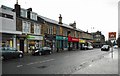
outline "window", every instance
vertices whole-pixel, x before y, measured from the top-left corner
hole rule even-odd
[[[100,37],[100,35],[96,35],[96,37]]]
[[[37,14],[32,12],[30,14],[30,18],[34,20],[37,20]]]
[[[24,21],[22,23],[23,27],[23,31],[22,29],[23,33],[32,33],[30,31],[31,27],[30,29],[31,23],[30,22]]]
[[[21,12],[20,16],[21,14],[21,17],[23,17],[27,18],[27,10],[21,9],[20,13]]]
[[[0,13],[0,17],[9,18],[9,19],[13,19],[13,15],[6,14],[4,13]]]
[[[51,25],[49,25],[48,30],[48,34],[53,34],[53,26]]]
[[[40,29],[41,27],[42,26],[38,24],[34,24],[34,34],[40,35],[39,34],[41,33]]]
[[[59,26],[56,26],[56,32],[58,36],[60,34],[60,30]]]

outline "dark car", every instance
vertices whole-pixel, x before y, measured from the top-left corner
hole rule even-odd
[[[101,51],[109,51],[110,47],[109,45],[104,45],[101,47]]]
[[[0,58],[2,60],[13,58],[22,58],[23,56],[23,52],[22,51],[18,51],[16,48],[8,47],[1,47],[0,50],[1,55],[2,54]]]
[[[35,49],[32,51],[32,55],[40,55],[51,54],[52,52],[50,47],[42,47]]]

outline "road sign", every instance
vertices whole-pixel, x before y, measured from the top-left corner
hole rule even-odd
[[[115,40],[116,38],[116,32],[109,32],[109,38],[108,36],[109,40]]]

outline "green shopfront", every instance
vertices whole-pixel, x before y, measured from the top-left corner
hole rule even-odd
[[[66,37],[60,36],[56,36],[56,45],[57,51],[62,50],[68,50],[68,46],[67,48],[68,42],[68,38]]]
[[[37,36],[31,35],[27,35],[27,43],[28,49],[28,53],[31,53],[33,51],[31,50],[39,47],[42,47],[43,45],[43,36]]]

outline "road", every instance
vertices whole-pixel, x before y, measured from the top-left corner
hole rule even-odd
[[[2,62],[2,73],[5,74],[78,74],[87,73],[85,72],[81,71],[86,69],[84,68],[90,67],[88,66],[92,64],[93,63],[100,62],[100,60],[104,59],[103,64],[105,60],[111,59],[112,54],[109,53],[111,52],[102,51],[99,49],[95,49],[91,50],[84,50],[68,51],[58,53],[54,53],[51,55],[35,56],[30,56],[32,55],[26,56],[23,57],[25,58],[17,59],[13,59],[7,60]],[[117,68],[117,64],[116,66],[112,66],[115,68]],[[116,72],[118,71],[114,71],[114,74],[118,73]],[[116,49],[114,49],[114,51],[119,51]],[[107,71],[109,72],[105,72],[108,73],[112,71]],[[96,64],[94,64],[97,66],[100,66]],[[94,72],[92,72],[94,75],[95,70]],[[100,70],[103,71],[103,69]]]

